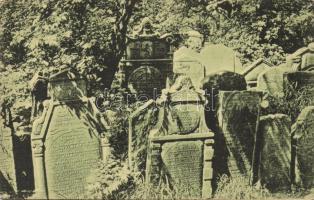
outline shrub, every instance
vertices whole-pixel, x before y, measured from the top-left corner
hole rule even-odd
[[[228,175],[222,175],[219,180],[217,189],[214,195],[215,199],[222,199],[239,200],[237,199],[246,200],[261,200],[266,199],[270,196],[269,195],[268,191],[265,189],[260,187],[260,188],[252,186],[249,185],[249,181],[245,177],[241,176],[233,176],[232,178],[227,176]]]

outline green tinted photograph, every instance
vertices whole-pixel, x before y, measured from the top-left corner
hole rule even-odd
[[[77,200],[189,200],[203,199],[224,200],[314,200],[314,0],[0,0],[0,200],[57,200]]]

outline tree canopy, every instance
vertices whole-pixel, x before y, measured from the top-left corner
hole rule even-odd
[[[52,0],[48,1],[36,0],[4,0],[0,5],[0,58],[3,63],[0,67],[0,72],[6,76],[1,76],[1,101],[6,103],[5,98],[10,99],[14,96],[18,99],[26,99],[30,94],[28,90],[27,83],[35,72],[41,70],[53,72],[68,66],[76,68],[92,82],[105,85],[104,77],[111,79],[123,54],[126,35],[134,25],[139,24],[142,17],[148,17],[156,24],[159,31],[164,33],[171,32],[177,33],[192,29],[197,30],[204,35],[205,43],[222,43],[236,50],[244,65],[260,58],[266,58],[275,65],[281,63],[287,53],[291,53],[313,40],[314,20],[313,14],[314,8],[312,0],[178,0],[156,0],[152,1],[144,0]]]

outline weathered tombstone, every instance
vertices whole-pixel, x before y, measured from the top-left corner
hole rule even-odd
[[[184,75],[189,76],[194,86],[194,87],[199,89],[201,85],[201,81],[204,77],[205,73],[205,69],[200,60],[200,55],[197,53],[187,48],[183,47],[174,53],[173,68],[174,75],[175,74],[180,75]]]
[[[262,116],[260,119],[258,133],[258,137],[260,137],[261,146],[257,146],[257,150],[261,152],[260,158],[260,162],[259,179],[264,186],[268,189],[273,192],[283,191],[287,191],[291,189],[292,180],[291,179],[291,135],[290,133],[291,121],[289,116],[282,114],[276,114],[272,115]]]
[[[133,112],[129,118],[129,132],[128,151],[129,167],[134,171],[138,171],[142,173],[145,171],[146,166],[146,162],[148,143],[148,138],[150,130],[156,125],[157,119],[158,110],[156,104],[154,100],[150,100]]]
[[[33,160],[35,183],[35,198],[42,198],[59,199],[70,198],[72,199],[81,197],[84,193],[86,185],[86,179],[89,175],[90,171],[94,169],[101,156],[100,142],[95,125],[87,107],[88,99],[84,97],[85,85],[85,81],[79,77],[76,73],[69,69],[67,69],[51,76],[49,84],[49,90],[52,100],[44,102],[45,109],[42,116],[38,119],[34,121],[32,133],[31,137],[32,143]]]
[[[314,69],[314,42],[312,42],[306,47],[299,49],[294,53],[286,58],[288,67],[292,69],[294,70],[292,71],[313,71]]]
[[[127,84],[123,87],[128,87],[130,80],[134,80],[129,76],[136,70],[144,66],[148,66],[152,67],[156,70],[162,75],[160,76],[154,76],[153,83],[157,83],[162,87],[159,89],[165,88],[167,79],[172,73],[172,61],[171,56],[173,36],[168,34],[162,35],[154,31],[154,26],[150,20],[146,16],[143,20],[138,29],[133,31],[133,34],[127,36],[125,55],[120,62],[119,67],[119,71],[123,76],[123,82]]]
[[[139,99],[143,98],[144,100],[156,98],[157,94],[160,94],[161,89],[166,87],[164,86],[166,86],[162,80],[162,75],[158,69],[154,67],[150,66],[143,66],[133,71],[129,78],[128,83],[128,87],[132,93],[137,95]]]
[[[204,103],[200,94],[189,88],[184,88],[169,94],[170,91],[164,91],[163,95],[159,100],[158,105],[160,109],[159,113],[158,122],[155,128],[150,133],[150,143],[149,147],[146,171],[146,176],[148,184],[158,185],[165,177],[168,180],[170,185],[185,198],[209,198],[212,194],[211,179],[212,181],[212,165],[211,163],[213,155],[213,134],[206,126],[204,116]]]
[[[202,88],[205,92],[205,95],[207,99],[206,110],[205,114],[206,118],[207,126],[212,130],[216,133],[218,129],[217,124],[218,124],[216,114],[218,98],[217,97],[220,90],[227,91],[241,91],[246,90],[247,86],[244,76],[233,72],[225,71],[219,71],[219,72],[208,75],[202,80],[201,85],[202,83]],[[216,137],[218,136],[218,132],[215,136]],[[215,145],[219,145],[216,142]]]
[[[0,192],[3,191],[10,193],[15,192],[17,192],[16,171],[16,169],[14,157],[13,136],[10,128],[6,127],[4,127],[4,124],[2,120],[0,120],[0,177],[1,181],[0,188]]]
[[[283,77],[284,73],[289,72],[291,72],[291,70],[286,64],[282,64],[282,65],[268,69],[263,72],[258,76],[257,81],[257,89],[261,91],[268,92],[271,96],[282,97],[284,96],[284,88]]]
[[[291,130],[294,144],[293,148],[295,148],[296,152],[296,165],[295,169],[299,169],[296,172],[296,179],[301,178],[295,181],[301,185],[301,186],[307,189],[313,188],[314,184],[314,159],[313,161],[314,153],[314,122],[314,106],[309,106],[304,108],[298,117],[296,123],[292,126]]]
[[[225,46],[221,44],[216,44],[218,45],[210,45],[203,48],[200,53],[202,62],[205,67],[205,75],[206,75],[217,72],[218,71],[224,70],[239,73],[243,70],[242,65],[239,59],[240,58],[237,58],[236,54],[232,49]]]
[[[313,104],[314,90],[314,72],[302,71],[298,71],[300,72],[295,72],[285,73],[284,76],[284,91],[287,97],[291,96],[298,95],[297,98],[299,98],[299,94],[303,94],[302,95],[303,100],[305,100],[309,101],[307,105],[311,105]]]
[[[268,61],[261,58],[257,60],[250,65],[245,68],[241,73],[243,76],[244,74],[247,83],[250,88],[258,86],[257,85],[257,81],[258,75],[262,73],[264,71],[274,66],[269,62]]]
[[[252,176],[255,176],[256,172],[255,159],[255,153],[254,148],[256,141],[255,141],[260,109],[261,97],[262,96],[261,92],[247,91],[219,91],[219,104],[217,112],[218,123],[220,134],[224,135],[225,145],[215,148],[215,152],[222,151],[221,157],[215,160],[215,164],[218,175],[224,173],[233,176],[242,175],[248,178],[248,182],[252,180]],[[223,171],[226,164],[222,162],[227,162],[227,171]],[[223,165],[222,169],[219,168]]]

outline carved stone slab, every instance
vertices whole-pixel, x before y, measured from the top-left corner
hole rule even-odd
[[[160,184],[170,184],[173,189],[178,192],[179,196],[185,199],[198,198],[210,198],[212,195],[212,180],[213,176],[212,163],[213,153],[214,155],[213,146],[213,133],[204,133],[202,134],[178,135],[172,135],[156,137],[151,138],[150,143],[147,163],[146,168],[146,176],[147,184],[152,184],[156,186]],[[166,183],[162,181],[167,179]]]
[[[220,152],[220,157],[215,160],[218,171],[220,167],[226,165],[222,162],[227,162],[228,170],[227,172],[220,172],[232,175],[242,175],[247,177],[251,177],[254,170],[252,165],[254,156],[254,151],[255,139],[259,117],[261,97],[262,96],[261,92],[247,91],[219,91],[219,107],[217,112],[220,134],[222,134],[224,142],[218,142],[226,145],[217,146],[215,151],[219,152],[221,151],[226,153],[222,154]]]
[[[150,100],[133,112],[129,118],[129,131],[128,152],[129,166],[132,170],[137,171],[144,173],[146,166],[146,159],[147,155],[148,141],[149,133],[154,126],[156,125],[157,121],[158,109],[157,109],[155,101]]]
[[[263,186],[264,184],[266,188],[274,192],[277,191],[286,191],[290,189],[292,181],[291,178],[291,135],[290,133],[291,121],[289,116],[282,114],[277,114],[273,115],[262,116],[260,120],[258,135],[261,137],[261,144],[260,174],[260,179]]]
[[[314,106],[310,106],[303,109],[296,122],[292,127],[291,131],[293,135],[292,135],[295,145],[297,159],[296,168],[300,170],[296,172],[296,179],[300,178],[300,180],[295,180],[302,186],[305,188],[312,188],[314,185],[314,159],[313,161],[314,154],[314,150],[313,152],[314,146]]]
[[[100,151],[99,140],[89,128],[81,122],[78,116],[66,106],[55,106],[50,123],[47,129],[47,134],[45,144],[45,165],[49,198],[79,198],[84,192],[87,177],[95,167],[100,158]]]
[[[96,130],[91,116],[88,111],[87,103],[82,101],[73,101],[65,103],[50,101],[44,112],[42,117],[38,119],[34,122],[32,136],[32,143],[33,161],[35,177],[35,198],[50,198],[55,199],[74,198],[78,198],[82,197],[87,185],[86,179],[90,174],[91,170],[95,169],[97,163],[101,158],[101,148],[99,134]]]

